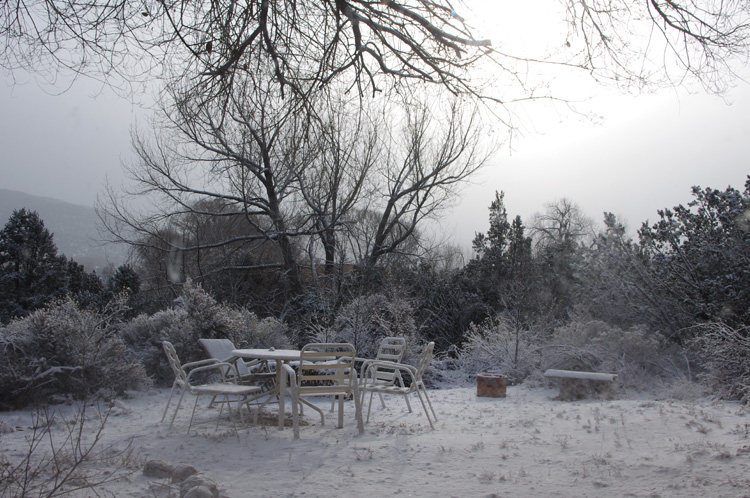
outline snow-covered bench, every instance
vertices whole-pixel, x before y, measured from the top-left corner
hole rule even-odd
[[[607,399],[614,399],[613,383],[617,378],[616,374],[550,369],[544,373],[544,376],[550,379],[556,379],[559,387],[559,396],[555,399],[564,400],[571,400],[582,399],[593,396],[603,397]]]

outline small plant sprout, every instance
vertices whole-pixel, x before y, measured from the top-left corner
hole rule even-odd
[[[559,434],[555,436],[556,440],[560,446],[563,450],[567,449],[572,438],[573,437],[567,434]]]

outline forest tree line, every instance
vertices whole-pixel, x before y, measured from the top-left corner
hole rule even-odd
[[[131,264],[121,266],[107,282],[58,253],[38,214],[22,209],[14,212],[0,234],[0,300],[4,359],[11,365],[35,355],[34,362],[54,360],[58,353],[43,355],[22,341],[45,339],[37,347],[54,351],[53,343],[77,341],[86,332],[120,344],[111,351],[129,351],[116,362],[132,374],[116,377],[129,384],[146,377],[166,382],[169,376],[157,345],[164,337],[174,341],[187,360],[203,355],[196,344],[199,337],[226,337],[246,346],[299,345],[316,340],[343,340],[353,343],[363,355],[373,353],[380,338],[389,335],[407,336],[412,347],[434,340],[447,378],[452,370],[465,377],[486,369],[503,370],[515,383],[536,377],[542,368],[604,369],[627,373],[630,388],[653,376],[677,380],[713,379],[715,389],[727,396],[747,400],[748,310],[750,283],[750,178],[743,191],[730,187],[724,190],[694,187],[689,203],[658,211],[658,221],[641,226],[634,240],[613,214],[605,213],[603,230],[595,231],[593,222],[569,199],[552,202],[526,224],[519,216],[509,216],[500,191],[489,206],[488,228],[473,239],[473,257],[464,265],[453,248],[441,247],[384,257],[374,266],[352,263],[305,274],[296,293],[289,295],[279,267],[201,274],[201,262],[217,258],[210,248],[178,254],[136,248]],[[15,371],[16,379],[2,376],[8,393],[19,392],[20,378],[34,378],[33,373]],[[28,392],[23,395],[2,401],[7,406],[16,405]],[[413,247],[420,247],[419,232],[414,233]],[[77,328],[68,338],[57,337]]]

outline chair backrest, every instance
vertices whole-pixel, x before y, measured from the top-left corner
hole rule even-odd
[[[169,341],[163,341],[162,345],[168,359],[169,364],[172,369],[175,376],[175,383],[179,384],[183,386],[187,386],[187,376],[181,365],[181,364],[174,347]]]
[[[300,394],[323,394],[350,393],[352,388],[351,381],[354,374],[355,349],[353,345],[346,343],[313,343],[303,346],[300,356],[299,373],[297,378]]]
[[[396,363],[400,363],[403,357],[406,343],[405,339],[401,337],[386,337],[381,342],[376,358],[379,361],[387,361]],[[377,384],[394,384],[400,377],[400,371],[396,368],[389,368],[385,366],[379,366],[369,373]]]
[[[401,362],[404,354],[406,342],[405,338],[401,337],[386,337],[381,342],[376,357],[377,360],[384,361],[389,361],[397,363]]]
[[[426,368],[432,360],[434,347],[434,342],[429,342],[425,348],[425,349],[418,365],[414,381],[421,381],[423,375]]]
[[[225,361],[232,357],[232,351],[236,349],[233,343],[228,339],[203,339],[203,338],[198,340],[209,356],[220,361]],[[242,377],[250,373],[248,368],[244,361],[236,361],[235,364],[237,369],[237,373]],[[230,368],[225,374],[230,375],[234,375]]]

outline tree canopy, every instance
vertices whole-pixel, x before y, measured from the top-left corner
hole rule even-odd
[[[0,233],[0,318],[4,323],[13,317],[24,316],[35,309],[48,303],[52,299],[65,293],[65,279],[66,261],[64,257],[59,257],[52,236],[37,213],[23,209],[15,210]]]
[[[569,32],[555,53],[509,53],[476,34],[461,12],[463,6],[446,0],[304,0],[289,1],[179,0],[21,0],[0,4],[0,37],[4,41],[0,65],[10,71],[21,68],[53,75],[62,70],[95,75],[122,76],[126,82],[138,78],[148,83],[154,76],[190,82],[207,100],[234,86],[238,78],[253,74],[259,66],[272,66],[276,82],[284,92],[306,95],[337,80],[363,95],[414,80],[439,85],[454,93],[484,94],[482,83],[467,71],[479,60],[491,61],[495,76],[502,74],[509,84],[523,87],[529,65],[544,64],[581,68],[596,78],[641,85],[656,80],[676,85],[688,78],[697,78],[710,90],[722,91],[736,57],[746,58],[748,46],[748,3],[699,0],[678,3],[670,0],[563,0],[560,23]],[[527,88],[523,99],[539,97],[539,88]],[[489,95],[506,104],[506,95]],[[476,13],[490,7],[478,5]]]

